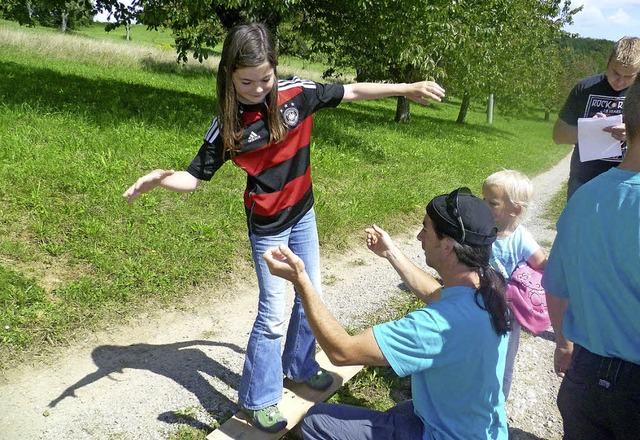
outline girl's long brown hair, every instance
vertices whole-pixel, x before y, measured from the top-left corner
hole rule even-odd
[[[239,150],[243,135],[243,125],[239,115],[237,95],[232,79],[232,75],[238,68],[255,67],[269,63],[274,72],[274,84],[266,99],[268,115],[267,119],[270,142],[280,142],[285,138],[287,131],[278,107],[277,55],[273,39],[266,26],[260,23],[244,23],[236,26],[229,30],[224,42],[217,77],[217,94],[220,119],[220,127],[225,153],[229,153],[231,160]]]

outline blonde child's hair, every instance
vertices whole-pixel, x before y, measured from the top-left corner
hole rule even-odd
[[[515,222],[519,223],[526,215],[533,202],[533,186],[529,178],[519,171],[506,169],[494,173],[485,179],[482,187],[495,186],[505,189],[504,190],[509,202],[514,206],[521,208],[520,215],[515,218]]]

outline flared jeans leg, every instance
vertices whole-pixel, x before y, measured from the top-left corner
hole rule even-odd
[[[252,249],[252,253],[260,290],[257,316],[249,338],[239,393],[239,404],[247,408],[257,410],[273,405],[281,400],[283,389],[283,375],[297,382],[303,382],[312,376],[319,368],[315,358],[316,341],[310,328],[297,291],[295,296],[285,340],[286,306],[287,281],[272,275],[261,255],[271,247],[286,244],[304,261],[306,269],[317,292],[321,295],[319,252],[319,245],[313,208],[303,216],[295,225],[279,234],[271,236],[259,236],[249,233]],[[285,338],[284,352],[281,350]]]

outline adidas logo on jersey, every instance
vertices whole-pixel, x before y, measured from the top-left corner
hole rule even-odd
[[[259,135],[253,131],[252,131],[249,136],[247,142],[248,143],[252,143],[260,139],[261,138],[260,135]]]

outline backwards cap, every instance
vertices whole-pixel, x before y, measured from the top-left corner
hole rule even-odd
[[[454,239],[459,243],[477,247],[491,245],[497,237],[497,229],[492,213],[486,202],[472,195],[469,188],[461,187],[450,193],[434,197],[426,207],[427,214],[436,226],[436,230]]]

